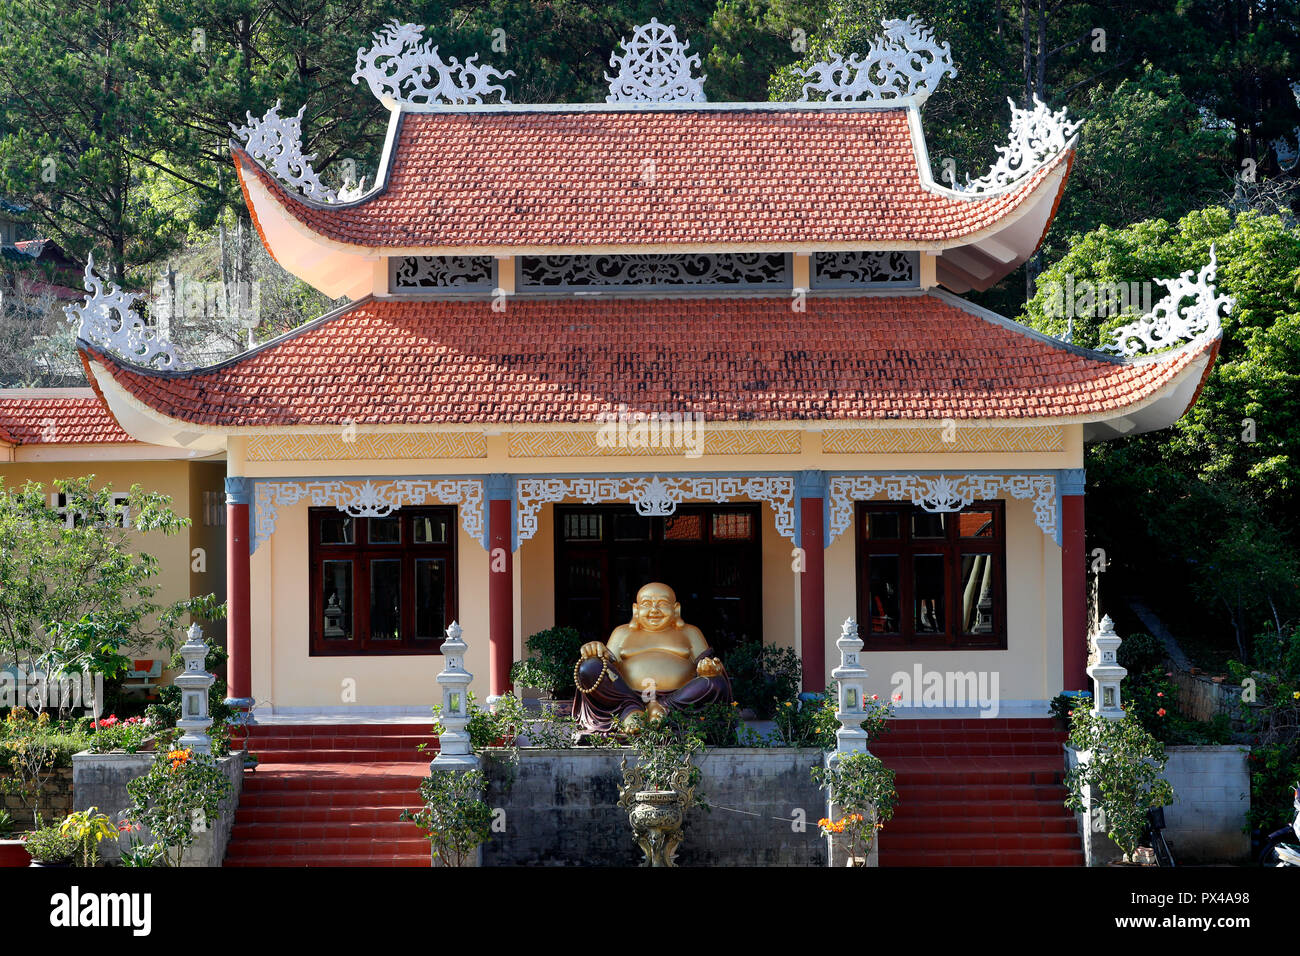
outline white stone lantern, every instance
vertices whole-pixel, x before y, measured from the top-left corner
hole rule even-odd
[[[1121,683],[1128,671],[1118,664],[1117,653],[1122,640],[1116,633],[1112,619],[1107,615],[1102,620],[1094,641],[1097,651],[1097,662],[1086,669],[1094,685],[1094,699],[1092,713],[1096,716],[1103,716],[1116,721],[1125,715],[1121,705]]]
[[[187,641],[179,648],[183,663],[183,670],[172,682],[181,689],[181,715],[176,725],[183,731],[177,746],[183,749],[187,748],[199,753],[210,754],[212,749],[211,740],[207,732],[212,722],[209,711],[209,691],[216,678],[206,670],[206,659],[209,648],[203,638],[201,628],[195,623],[187,630]]]
[[[850,616],[842,626],[842,632],[836,643],[840,653],[840,665],[831,671],[831,676],[837,681],[838,691],[836,718],[841,725],[837,733],[837,752],[867,752],[867,732],[862,729],[861,725],[866,716],[864,696],[864,684],[869,672],[861,665],[860,654],[864,644],[858,635],[857,622]]]
[[[441,688],[441,714],[439,719],[445,731],[440,735],[439,753],[430,765],[430,770],[471,769],[478,768],[478,759],[473,753],[467,727],[469,718],[468,703],[468,690],[474,676],[464,669],[464,660],[467,644],[461,640],[462,629],[456,621],[447,628],[442,648],[445,662],[444,670],[438,674],[436,679]]]

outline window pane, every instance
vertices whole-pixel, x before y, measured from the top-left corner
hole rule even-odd
[[[934,514],[921,510],[914,510],[912,516],[912,537],[917,538],[941,538],[946,537],[947,520],[949,515],[944,513]]]
[[[898,512],[866,511],[866,538],[871,539],[899,539],[899,517]]]
[[[441,515],[416,515],[413,519],[413,534],[414,542],[418,544],[446,544],[448,539],[448,522],[446,517]]]
[[[891,555],[873,555],[868,558],[868,612],[870,616],[869,633],[898,633],[900,629],[899,614],[899,557]]]
[[[378,560],[370,562],[370,641],[400,641],[401,599],[401,560]]]
[[[599,541],[602,536],[602,516],[597,513],[565,513],[564,518],[564,539],[570,541],[577,541],[588,540]]]
[[[964,538],[989,537],[994,536],[994,514],[990,511],[963,511],[958,515],[959,531],[960,536]]]
[[[399,517],[395,516],[381,518],[370,518],[368,522],[368,541],[372,544],[396,544],[401,543],[401,522]]]
[[[651,528],[650,518],[635,514],[616,513],[613,519],[614,541],[649,541]]]
[[[353,585],[351,561],[323,561],[322,566],[323,638],[327,640],[350,640],[353,636]]]
[[[716,540],[752,540],[754,536],[754,524],[752,512],[715,512],[712,516],[712,537]]]
[[[990,634],[994,629],[994,599],[996,575],[995,558],[991,555],[963,555],[961,565],[962,631],[967,633]]]
[[[445,600],[447,576],[445,558],[415,561],[415,639],[434,639],[441,638],[447,625],[445,618]]]
[[[913,558],[914,616],[915,633],[945,633],[944,580],[944,559],[942,555],[918,555]]]
[[[354,544],[354,518],[343,514],[323,516],[320,522],[320,544],[325,545]]]
[[[602,563],[598,557],[580,559],[575,558],[568,561],[566,570],[567,588],[572,596],[599,597],[603,591]]]
[[[703,536],[703,526],[702,515],[698,513],[680,514],[666,517],[664,525],[664,540],[700,540]]]

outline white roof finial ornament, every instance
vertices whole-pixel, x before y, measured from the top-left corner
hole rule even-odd
[[[828,50],[830,60],[816,63],[806,70],[796,68],[793,72],[805,78],[816,74],[817,80],[803,84],[800,102],[809,101],[812,92],[824,93],[825,100],[881,102],[909,99],[920,105],[932,94],[944,76],[956,76],[949,43],[939,43],[920,19],[910,16],[905,20],[883,20],[884,33],[873,40],[864,58],[852,56],[846,60],[832,49]]]
[[[1035,95],[1032,109],[1020,109],[1008,98],[1012,115],[1009,144],[996,148],[999,156],[988,172],[977,179],[971,179],[968,174],[966,183],[955,187],[955,192],[972,194],[996,192],[1006,188],[1030,175],[1066,149],[1082,125],[1083,120],[1069,121],[1065,107],[1055,113]]]
[[[675,26],[662,24],[655,17],[648,22],[635,28],[631,39],[624,38],[619,42],[624,52],[611,54],[610,65],[618,70],[616,76],[604,75],[611,89],[605,100],[609,103],[634,102],[705,102],[707,98],[703,90],[704,75],[693,77],[692,70],[702,65],[698,54],[687,55],[688,41],[683,42],[676,39]]]
[[[66,306],[64,310],[69,322],[76,324],[76,338],[103,347],[136,365],[164,370],[183,370],[193,367],[179,359],[173,345],[144,323],[142,317],[131,308],[142,296],[122,291],[116,283],[109,283],[107,290],[95,270],[92,254],[88,259],[84,275],[84,284],[89,294],[83,303]]]
[[[1216,249],[1212,246],[1208,263],[1199,270],[1189,269],[1176,278],[1153,280],[1167,290],[1167,295],[1157,302],[1149,313],[1113,332],[1114,342],[1099,347],[1099,351],[1110,352],[1128,357],[1166,347],[1181,345],[1202,336],[1215,337],[1221,330],[1220,311],[1229,315],[1234,303],[1230,296],[1219,294],[1215,286],[1217,263]],[[1192,302],[1184,307],[1183,301],[1190,298]]]
[[[438,54],[438,46],[422,38],[425,27],[392,19],[380,31],[373,34],[375,42],[367,49],[358,49],[353,84],[365,80],[374,96],[392,110],[402,105],[457,104],[480,103],[493,93],[498,94],[500,103],[507,104],[504,87],[491,81],[516,75],[512,69],[502,72],[487,64],[477,65],[478,54],[472,55],[463,62],[456,58],[445,61]]]
[[[1272,143],[1280,167],[1285,171],[1289,171],[1295,167],[1300,157],[1300,127],[1295,127],[1290,135],[1298,142],[1294,145],[1285,137],[1276,138]],[[1300,105],[1300,81],[1291,83],[1291,89],[1296,99],[1297,105]]]
[[[247,152],[262,166],[282,181],[309,198],[326,203],[351,200],[360,197],[361,183],[340,195],[323,184],[311,164],[316,155],[303,155],[301,143],[301,126],[306,104],[293,116],[280,116],[281,101],[277,101],[260,119],[255,119],[250,112],[246,113],[248,124],[242,127],[229,124]]]

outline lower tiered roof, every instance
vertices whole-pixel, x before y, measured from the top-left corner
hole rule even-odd
[[[79,343],[92,382],[116,412],[127,405],[154,418],[217,430],[339,425],[448,426],[595,423],[622,405],[639,412],[700,412],[711,422],[845,421],[1099,421],[1125,414],[1176,392],[1176,408],[1165,407],[1159,417],[1172,423],[1190,404],[1218,349],[1217,336],[1153,357],[1124,360],[1067,345],[943,293],[809,295],[798,313],[787,296],[615,297],[516,298],[500,313],[486,300],[364,299],[217,366],[168,373],[134,367],[88,343]]]

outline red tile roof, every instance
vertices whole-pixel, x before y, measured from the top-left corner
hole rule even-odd
[[[0,395],[0,439],[13,445],[58,444],[113,444],[134,442],[133,438],[123,430],[97,396],[87,389],[70,389],[67,397]]]
[[[235,159],[251,210],[246,177],[255,176],[294,217],[324,237],[364,247],[574,246],[733,243],[768,245],[813,242],[907,244],[958,239],[998,222],[1018,205],[1073,153],[1067,151],[1005,195],[958,200],[923,188],[905,110],[808,110],[610,111],[403,114],[390,174],[382,193],[343,208],[306,202],[236,148]]]
[[[176,373],[139,370],[81,342],[83,360],[102,363],[117,382],[147,405],[174,419],[220,427],[358,424],[587,423],[624,402],[633,411],[703,412],[708,420],[1038,419],[1104,413],[1125,408],[1159,391],[1206,350],[1176,352],[1156,361],[1125,363],[1070,348],[927,294],[881,296],[809,296],[804,313],[793,313],[787,297],[615,298],[516,299],[500,314],[484,301],[365,300],[216,367]]]

